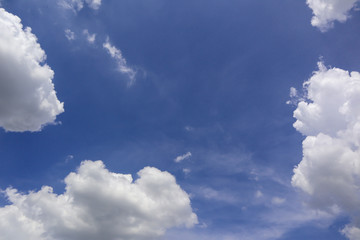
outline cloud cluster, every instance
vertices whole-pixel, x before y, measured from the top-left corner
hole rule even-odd
[[[21,240],[25,239],[34,240],[103,240],[126,239],[131,240],[154,239],[164,234],[166,230],[172,227],[184,225],[190,227],[197,223],[197,216],[192,212],[189,197],[177,184],[174,177],[167,172],[163,172],[155,168],[147,167],[138,172],[138,178],[134,182],[131,175],[127,175],[109,172],[101,161],[83,161],[77,172],[70,173],[65,179],[66,189],[65,193],[58,195],[54,193],[51,187],[45,186],[39,191],[23,194],[9,187],[5,192],[12,204],[0,209],[0,240]]]
[[[67,9],[71,9],[75,11],[80,11],[84,6],[86,4],[91,8],[95,10],[97,10],[100,8],[101,4],[101,0],[60,0],[59,2],[60,6],[61,6]]]
[[[117,64],[117,70],[124,74],[128,75],[128,76],[130,80],[128,85],[130,86],[134,83],[135,79],[136,71],[131,68],[128,66],[126,60],[122,55],[121,51],[110,43],[109,40],[109,38],[108,37],[104,43],[103,42],[103,47],[112,58],[115,59],[115,60]]]
[[[312,10],[314,15],[311,21],[312,25],[319,28],[323,33],[333,26],[334,21],[345,22],[349,17],[349,11],[354,8],[356,3],[359,0],[307,0],[307,4]]]
[[[65,37],[70,41],[74,40],[75,38],[75,33],[69,29],[67,29],[63,32],[65,32]]]
[[[359,208],[360,202],[360,107],[360,72],[350,72],[336,68],[327,68],[320,61],[319,68],[308,81],[304,83],[304,87],[307,92],[307,99],[300,101],[294,113],[296,120],[294,127],[306,137],[303,143],[303,158],[299,165],[294,169],[294,175],[292,179],[292,185],[301,189],[311,196],[310,204],[314,207],[336,214],[340,212],[344,212],[353,218],[353,222],[342,231],[352,240],[360,239],[360,232],[359,228],[360,212]]]
[[[63,105],[57,98],[52,81],[54,73],[48,65],[44,64],[46,57],[45,53],[38,43],[35,35],[31,33],[31,28],[28,27],[23,29],[20,18],[0,8],[0,71],[1,75],[0,82],[0,126],[7,131],[15,131],[19,132],[26,131],[39,131],[45,124],[54,123],[56,116],[64,111]]]

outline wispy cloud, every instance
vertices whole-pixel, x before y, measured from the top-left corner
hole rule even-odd
[[[69,29],[66,29],[65,32],[65,37],[70,41],[75,39],[75,33]]]
[[[271,203],[275,205],[279,205],[283,204],[286,200],[285,198],[275,197],[274,197],[271,199]]]
[[[83,33],[85,35],[86,39],[89,43],[94,44],[96,38],[96,34],[95,33],[91,34],[89,32],[86,28],[85,30],[84,28]]]
[[[58,3],[60,6],[66,9],[70,9],[74,11],[75,12],[79,11],[83,8],[85,4],[89,6],[91,8],[95,10],[97,10],[100,8],[101,4],[101,0],[60,0]]]
[[[177,163],[178,163],[186,159],[191,157],[192,156],[191,152],[187,152],[186,154],[179,156],[178,156],[173,160]]]
[[[127,65],[127,61],[126,60],[123,56],[121,50],[112,45],[109,41],[109,39],[108,37],[104,43],[103,42],[103,47],[114,60],[115,58],[115,60],[117,64],[117,70],[124,74],[128,75],[128,76],[130,80],[128,84],[128,86],[131,86],[135,81],[135,77],[136,73],[135,70],[134,70]]]

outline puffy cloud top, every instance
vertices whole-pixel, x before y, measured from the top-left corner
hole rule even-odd
[[[0,8],[0,71],[1,75],[0,80],[0,126],[9,131],[15,131],[19,132],[26,131],[39,131],[45,124],[54,123],[56,116],[64,111],[63,105],[57,98],[52,81],[54,73],[49,66],[43,63],[46,58],[45,53],[37,42],[36,36],[31,33],[31,28],[28,27],[23,29],[20,18]]]
[[[293,115],[297,120],[293,126],[306,137],[303,143],[303,158],[299,165],[294,169],[294,175],[292,179],[293,186],[298,187],[311,196],[310,205],[318,209],[322,209],[335,214],[342,210],[353,218],[353,222],[342,231],[351,240],[360,239],[360,232],[359,228],[360,212],[358,208],[360,201],[360,162],[360,72],[350,72],[337,68],[327,69],[323,64],[319,62],[319,70],[303,85],[307,91],[306,99],[300,101]]]
[[[319,66],[319,70],[315,72],[313,76],[308,81],[304,83],[304,86],[307,91],[307,101],[302,101],[298,103],[298,106],[294,113],[294,116],[297,120],[294,125],[296,129],[305,135],[310,135],[314,136],[320,133],[324,133],[334,137],[345,132],[349,127],[356,128],[356,125],[360,116],[360,94],[360,73],[356,72],[350,72],[337,68],[327,69],[320,61]]]
[[[109,172],[101,161],[83,161],[77,172],[70,173],[65,179],[66,189],[64,194],[58,195],[54,193],[51,187],[45,186],[40,191],[22,194],[11,188],[6,189],[6,194],[12,203],[0,209],[0,240],[21,240],[26,239],[35,240],[105,240],[124,239],[129,240],[154,239],[164,234],[165,230],[172,227],[184,225],[190,227],[197,223],[197,216],[192,212],[189,197],[176,183],[175,178],[170,174],[151,167],[146,167],[138,172],[138,179],[134,181],[130,175]]]
[[[307,4],[312,10],[314,15],[311,21],[312,25],[319,28],[323,32],[327,31],[329,28],[333,27],[333,21],[345,22],[349,17],[349,12],[355,5],[358,0],[307,0]]]

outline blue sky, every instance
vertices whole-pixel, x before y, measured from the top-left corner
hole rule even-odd
[[[275,239],[360,239],[356,209],[359,203],[357,186],[359,153],[357,93],[360,76],[346,72],[359,71],[360,37],[357,33],[360,16],[356,10],[356,0],[333,0],[323,1],[329,8],[320,8],[320,0],[241,0],[207,1],[123,0],[55,0],[3,0],[0,18],[0,80],[0,103],[0,187],[3,191],[0,201],[0,240],[21,238],[55,240],[66,239],[75,240],[90,239],[86,232],[94,230],[92,237],[106,240],[125,239],[180,239],[266,240]],[[85,215],[95,220],[84,227],[65,219],[68,208],[81,208],[83,212],[69,217],[82,220]],[[112,173],[131,174],[135,182],[114,184],[117,180]],[[37,102],[40,88],[51,96],[45,100],[47,108]],[[122,221],[129,218],[142,224],[136,231]],[[133,212],[124,214],[121,201],[132,203]],[[42,192],[42,186],[51,186],[54,190]],[[54,205],[46,205],[44,199],[53,199]],[[138,217],[137,211],[154,218]],[[20,33],[11,33],[11,23]],[[25,27],[31,27],[31,33],[23,34]],[[48,224],[46,219],[52,219],[56,224]],[[36,57],[46,55],[43,62]],[[13,18],[17,16],[24,28]],[[56,214],[48,209],[59,209]],[[28,222],[20,221],[22,215]],[[143,175],[136,175],[143,168]]]

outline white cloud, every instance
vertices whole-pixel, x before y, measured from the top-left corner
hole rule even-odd
[[[61,0],[58,2],[60,6],[67,9],[71,9],[75,11],[80,11],[84,6],[86,4],[91,8],[95,10],[97,10],[100,8],[101,4],[101,0]]]
[[[295,202],[287,202],[282,205],[281,208],[272,208],[260,215],[253,216],[256,220],[256,224],[245,224],[239,225],[231,231],[222,230],[212,231],[183,231],[176,229],[171,229],[166,234],[166,240],[231,240],[265,240],[286,239],[287,233],[302,226],[310,224],[315,227],[326,228],[330,226],[333,219],[329,214],[319,211],[311,210],[305,208],[294,199]],[[215,223],[209,222],[208,229],[212,229]],[[248,211],[246,207],[242,207],[242,211]],[[250,215],[250,212],[245,213]]]
[[[323,63],[319,63],[319,70],[303,85],[307,91],[307,99],[299,102],[297,108],[294,112],[294,116],[297,120],[293,126],[306,137],[303,143],[303,158],[299,165],[294,169],[294,175],[292,179],[293,186],[298,187],[311,196],[310,206],[336,214],[344,212],[353,218],[352,228],[348,227],[342,231],[352,240],[360,239],[359,231],[355,229],[359,227],[360,213],[358,207],[360,203],[360,100],[360,72],[349,72],[336,68],[326,68]]]
[[[189,132],[193,131],[195,129],[193,127],[189,126],[185,126],[185,128],[184,129]]]
[[[103,48],[105,48],[110,56],[116,61],[118,69],[121,73],[128,75],[130,82],[127,84],[130,86],[134,83],[135,79],[136,72],[131,68],[128,66],[127,65],[126,59],[123,57],[121,51],[114,46],[110,44],[109,39],[107,38],[105,43],[103,43]]]
[[[255,194],[256,199],[257,198],[261,198],[263,195],[263,193],[259,190],[257,190]]]
[[[31,28],[28,27],[23,29],[20,18],[0,8],[0,106],[0,126],[7,131],[15,131],[19,132],[26,131],[39,131],[46,124],[54,123],[57,115],[64,111],[63,105],[57,98],[52,81],[54,73],[48,65],[44,64],[46,57],[45,52],[40,46],[35,35],[31,33]]]
[[[290,96],[290,100],[287,101],[286,104],[297,106],[297,105],[299,102],[304,100],[303,98],[299,96],[297,89],[293,87],[291,87],[290,90],[289,94]]]
[[[96,38],[96,34],[90,34],[88,30],[86,28],[84,31],[83,29],[83,34],[84,34],[86,38],[89,43],[94,44]]]
[[[296,88],[292,87],[290,89],[290,97],[297,97],[297,92]]]
[[[101,4],[101,0],[85,0],[85,1],[89,6],[90,7],[94,9],[99,9],[99,8]]]
[[[356,130],[358,121],[357,119],[360,114],[360,73],[356,72],[350,72],[336,68],[327,69],[320,61],[318,64],[319,68],[309,80],[303,84],[307,92],[307,99],[298,103],[298,107],[294,112],[294,117],[298,120],[294,123],[294,127],[303,134],[309,136],[315,136],[321,133],[334,137],[346,134],[348,129]]]
[[[271,201],[271,203],[275,205],[279,205],[283,204],[286,200],[285,198],[275,197],[273,197]]]
[[[72,155],[67,155],[65,159],[65,163],[67,163],[74,159],[74,156]]]
[[[311,21],[312,25],[319,28],[323,32],[327,31],[328,29],[333,27],[334,21],[345,22],[349,17],[349,11],[354,8],[357,1],[359,0],[307,0],[307,4],[312,10],[314,15]]]
[[[51,187],[45,186],[39,191],[26,194],[20,193],[10,187],[5,192],[12,204],[0,209],[0,240],[21,240],[25,239],[36,240],[99,240],[129,239],[133,240],[154,239],[163,235],[167,229],[177,226],[191,227],[197,223],[197,216],[192,212],[189,197],[176,183],[175,178],[170,174],[151,167],[146,167],[138,172],[138,179],[133,182],[132,175],[109,172],[101,161],[83,161],[77,172],[70,173],[65,179],[66,189],[65,193],[58,195],[54,193]]]
[[[70,41],[75,39],[75,33],[70,30],[71,29],[66,29],[65,32],[65,37]]]
[[[238,201],[237,197],[232,194],[234,193],[223,191],[219,191],[214,189],[210,187],[200,187],[192,189],[194,190],[193,192],[194,196],[204,198],[209,200],[213,200],[218,201],[230,203],[235,203]]]
[[[178,163],[192,156],[191,152],[187,152],[186,154],[179,156],[178,156],[173,160],[177,163]]]
[[[343,234],[349,238],[349,239],[356,240],[360,239],[360,228],[359,228],[352,226],[347,226],[340,232]]]

